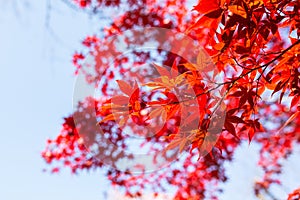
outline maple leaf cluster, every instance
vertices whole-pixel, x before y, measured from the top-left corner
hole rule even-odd
[[[73,114],[65,118],[61,132],[56,139],[48,140],[46,148],[41,154],[48,164],[56,165],[51,172],[58,172],[60,167],[69,166],[74,174],[82,170],[103,169],[112,184],[124,189],[126,195],[132,197],[141,196],[144,190],[151,190],[156,193],[164,192],[172,185],[176,190],[174,199],[216,199],[220,190],[217,185],[227,179],[224,163],[232,160],[236,148],[244,141],[258,143],[260,147],[260,158],[258,164],[264,171],[263,177],[254,184],[254,194],[258,197],[268,192],[272,185],[281,185],[278,175],[282,172],[282,163],[292,154],[295,147],[300,141],[300,103],[300,74],[299,70],[300,52],[300,2],[296,0],[199,0],[192,10],[188,10],[188,4],[185,0],[177,1],[170,0],[158,1],[153,0],[109,1],[75,0],[71,1],[84,9],[98,10],[116,6],[123,12],[113,18],[111,23],[99,35],[87,36],[82,42],[84,50],[80,53],[75,53],[73,57],[76,73],[83,76],[87,84],[93,87],[101,95],[97,97],[87,96],[79,101]],[[131,46],[147,46],[149,41],[153,44],[159,44],[157,49],[139,49]],[[299,198],[299,188],[285,198],[290,200]],[[129,50],[131,54],[120,52],[122,48]],[[136,154],[136,150],[143,152],[144,157]],[[168,29],[173,31],[161,31]]]

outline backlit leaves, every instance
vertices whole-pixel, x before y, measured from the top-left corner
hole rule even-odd
[[[180,169],[167,168],[165,171],[156,173],[150,178],[143,174],[134,177],[128,172],[121,172],[117,170],[107,170],[107,177],[115,185],[125,188],[127,196],[138,197],[145,187],[149,186],[156,192],[162,188],[161,180],[178,188],[174,199],[204,199],[208,194],[206,186],[226,180],[223,163],[232,160],[234,151],[241,141],[256,142],[261,146],[259,163],[265,174],[261,181],[257,182],[254,189],[257,196],[268,190],[271,185],[280,183],[274,176],[281,172],[280,160],[287,158],[293,150],[293,144],[300,142],[299,115],[300,85],[299,62],[300,58],[299,1],[295,0],[282,1],[264,0],[199,0],[193,8],[193,12],[188,11],[185,1],[96,1],[81,1],[75,0],[74,3],[85,10],[94,13],[101,11],[106,7],[119,6],[124,8],[101,33],[101,37],[88,36],[82,42],[86,52],[95,57],[95,74],[89,74],[83,70],[84,61],[87,56],[83,53],[74,53],[73,63],[76,67],[76,73],[83,73],[91,85],[100,77],[104,80],[100,89],[101,98],[96,101],[88,100],[80,103],[74,115],[84,119],[89,119],[91,115],[85,115],[87,111],[96,111],[97,119],[90,124],[85,120],[76,127],[72,116],[65,118],[61,133],[53,140],[48,140],[46,150],[41,154],[46,162],[60,161],[74,172],[84,169],[101,168],[103,164],[99,160],[89,157],[84,146],[84,138],[79,137],[78,128],[91,134],[101,129],[99,148],[100,152],[105,150],[104,145],[108,145],[110,149],[106,154],[118,160],[123,157],[127,149],[126,136],[120,128],[134,124],[139,126],[131,126],[134,134],[145,136],[141,126],[151,126],[155,132],[140,148],[145,148],[149,143],[164,144],[161,148],[152,148],[150,153],[163,152],[167,155],[170,152],[189,153]],[[149,60],[149,54],[142,52],[135,52],[133,62],[129,64],[131,57],[114,58],[116,64],[107,64],[110,55],[102,45],[105,40],[111,36],[127,30],[154,26],[171,29],[188,34],[200,45],[196,56],[189,62],[176,58],[170,53],[165,54],[162,61],[151,60],[153,68],[151,76],[138,68]],[[219,106],[226,110],[224,123],[219,131],[207,130],[215,114],[213,107]],[[134,83],[134,79],[123,79],[123,75],[132,68],[140,84]],[[201,151],[211,152],[194,162],[194,158]],[[223,88],[218,98],[213,99],[214,91]],[[164,42],[166,38],[153,36],[153,41]],[[220,75],[219,80],[208,79],[209,75]],[[210,138],[215,138],[217,133],[219,138],[216,144],[210,142]],[[296,198],[300,191],[296,190],[288,198]],[[56,167],[51,171],[56,173],[60,170]],[[203,53],[200,48],[205,49],[208,54]],[[197,124],[196,128],[190,128],[192,124]],[[96,123],[98,128],[91,129]],[[125,38],[129,44],[131,38]],[[135,192],[132,188],[136,188],[140,192]],[[162,52],[156,51],[157,57]],[[133,159],[133,154],[127,156]],[[209,196],[208,199],[217,199]]]

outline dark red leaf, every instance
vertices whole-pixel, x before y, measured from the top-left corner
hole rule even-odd
[[[220,17],[223,12],[223,9],[219,9],[212,11],[204,15],[209,18],[214,18],[215,19]]]
[[[224,126],[227,131],[236,137],[237,137],[235,128],[233,124],[229,122],[225,122]]]

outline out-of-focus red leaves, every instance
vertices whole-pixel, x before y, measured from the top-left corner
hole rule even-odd
[[[295,190],[290,194],[288,195],[288,199],[286,200],[296,200],[300,199],[300,188]]]

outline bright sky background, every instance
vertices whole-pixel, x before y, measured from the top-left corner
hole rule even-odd
[[[72,55],[75,50],[80,49],[80,42],[86,35],[96,33],[97,27],[96,20],[83,13],[74,11],[59,1],[52,1],[52,10],[47,7],[47,1],[28,1],[28,5],[21,0],[14,0],[8,1],[0,0],[0,90],[2,94],[0,100],[1,143],[0,148],[0,200],[17,200],[21,199],[30,200],[80,200],[84,199],[95,200],[108,199],[103,196],[103,192],[107,191],[111,199],[124,199],[121,197],[117,198],[118,194],[112,190],[105,178],[100,172],[82,173],[78,175],[71,175],[67,169],[56,175],[41,171],[47,166],[41,158],[40,153],[43,149],[47,138],[56,136],[61,128],[62,118],[72,112],[72,95],[75,78],[73,75],[74,71],[71,61]],[[245,144],[239,150],[234,163],[228,165],[228,174],[231,179],[225,187],[225,193],[221,199],[226,200],[250,200],[254,199],[252,185],[255,179],[261,172],[256,166],[257,158],[256,154],[257,146]],[[298,186],[296,180],[300,180],[299,163],[299,151],[297,151],[298,158],[294,155],[285,168],[284,177],[285,189],[274,191],[284,196]],[[47,28],[46,21],[55,35]]]

